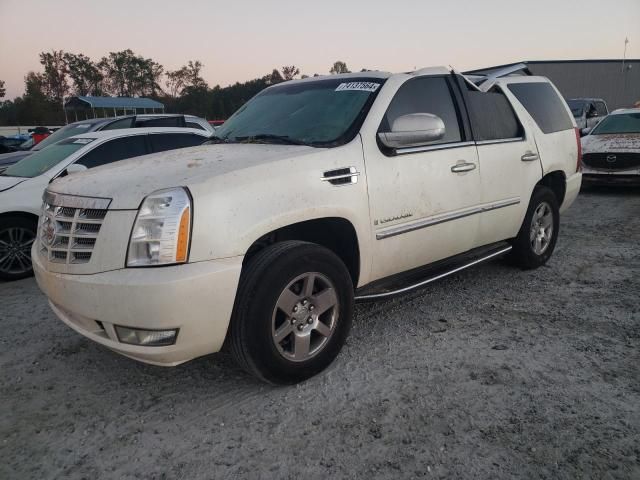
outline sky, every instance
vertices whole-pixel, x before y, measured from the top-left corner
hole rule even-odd
[[[25,74],[30,70],[41,71],[37,53],[54,49],[85,54],[97,61],[111,51],[128,49],[162,64],[167,71],[177,69],[189,60],[200,60],[204,65],[202,75],[209,84],[224,86],[262,76],[285,65],[296,65],[305,75],[326,74],[335,60],[343,60],[354,72],[363,68],[396,72],[437,65],[450,65],[460,70],[483,67],[523,60],[622,58],[625,38],[629,39],[626,58],[640,58],[640,0],[484,0],[480,1],[442,0],[324,0],[311,2],[303,0],[171,0],[47,0],[0,0],[0,79],[6,81],[7,99],[23,94]]]

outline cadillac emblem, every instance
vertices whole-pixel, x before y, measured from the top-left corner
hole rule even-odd
[[[56,231],[55,224],[50,218],[46,218],[43,223],[42,228],[42,239],[45,244],[50,247],[52,246],[55,240],[56,235]]]
[[[607,163],[615,163],[616,161],[616,155],[610,154],[611,155],[607,155],[606,158]]]

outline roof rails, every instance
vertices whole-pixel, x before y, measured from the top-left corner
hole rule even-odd
[[[530,76],[532,74],[528,66],[524,63],[519,63],[517,64],[509,65],[502,68],[491,71],[490,69],[487,74],[478,73],[468,74],[464,76],[483,91],[488,91],[495,83],[498,78],[516,74],[520,72],[524,75]]]

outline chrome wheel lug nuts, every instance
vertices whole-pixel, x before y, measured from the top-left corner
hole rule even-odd
[[[298,310],[298,307],[297,305],[293,307],[293,311],[295,314]]]
[[[313,322],[313,321],[312,317],[308,317],[307,320],[307,324],[312,324]]]
[[[296,319],[294,318],[291,319],[291,324],[294,325],[296,324]]]
[[[297,325],[299,326],[297,327],[299,331],[301,331],[305,328],[304,327],[301,323],[301,325]]]
[[[310,311],[312,311],[316,308],[315,307],[314,305],[310,305],[309,308]]]

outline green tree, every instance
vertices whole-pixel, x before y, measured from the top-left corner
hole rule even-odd
[[[0,81],[0,98],[3,98],[5,95],[6,94],[5,81],[1,80]]]
[[[331,68],[330,71],[331,74],[336,74],[351,73],[351,72],[348,68],[345,62],[341,61],[336,61]]]
[[[65,53],[61,50],[53,50],[50,52],[42,52],[39,54],[40,62],[44,67],[44,71],[42,75],[43,81],[43,90],[46,96],[51,99],[62,103],[64,99],[70,91],[69,85],[67,81],[67,76],[68,70],[65,58]]]
[[[282,76],[285,81],[291,80],[295,78],[300,72],[298,68],[296,66],[292,65],[290,66],[283,66],[282,69]]]
[[[89,95],[98,96],[103,95],[102,81],[103,83],[103,75],[98,66],[88,57],[82,54],[65,53],[64,58],[66,62],[68,74],[73,84],[73,94],[81,96]]]
[[[105,79],[105,83],[111,93],[118,96],[155,96],[162,91],[159,82],[164,69],[161,65],[151,59],[136,55],[132,50],[128,49],[118,52],[110,52],[107,57],[103,57],[99,64]]]

